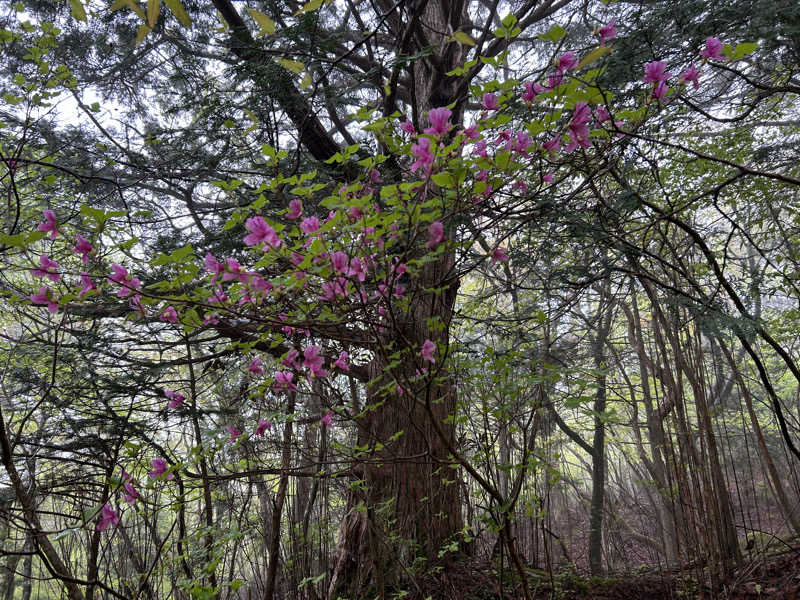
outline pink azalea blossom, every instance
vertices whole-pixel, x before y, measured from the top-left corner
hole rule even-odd
[[[645,74],[642,80],[646,83],[658,83],[666,80],[672,75],[666,71],[666,63],[662,61],[653,61],[645,65]]]
[[[478,126],[474,124],[464,129],[463,134],[467,140],[475,140],[479,138]]]
[[[291,349],[287,354],[287,356],[282,360],[282,364],[287,367],[293,369],[299,369],[301,366],[298,360],[299,355],[299,351],[295,349]]]
[[[224,272],[225,268],[223,264],[216,260],[216,259],[210,252],[205,255],[204,264],[206,268],[209,272],[213,274],[211,281],[212,284],[216,283],[218,277]]]
[[[430,171],[435,157],[431,151],[431,140],[427,138],[423,137],[418,140],[416,144],[412,144],[412,153],[417,159],[412,165],[410,169],[412,173],[421,168],[423,168],[428,174]]]
[[[264,371],[263,367],[261,366],[262,360],[260,357],[254,357],[247,367],[250,374],[254,376],[263,375]]]
[[[543,144],[544,149],[552,154],[557,151],[561,148],[561,140],[559,135],[556,135],[548,141]]]
[[[79,234],[76,234],[76,244],[73,249],[76,254],[81,254],[81,259],[84,264],[88,262],[88,255],[94,251],[94,247],[85,239]]]
[[[44,232],[49,232],[51,240],[55,240],[59,233],[57,220],[53,210],[45,209],[47,210],[43,210],[43,215],[45,219],[45,222],[38,225],[37,230]]]
[[[31,269],[32,276],[41,277],[46,277],[55,283],[60,280],[61,276],[58,272],[59,267],[58,263],[54,261],[44,254],[41,254],[39,260],[40,264],[40,268]]]
[[[78,294],[79,298],[98,288],[91,278],[88,272],[80,272],[80,278],[82,287]]]
[[[281,241],[274,230],[266,221],[262,216],[255,216],[246,220],[245,226],[250,233],[244,239],[244,243],[250,246],[266,243],[273,248],[277,248],[281,245]]]
[[[444,233],[443,224],[439,221],[435,221],[428,227],[429,240],[427,244],[427,248],[431,249],[439,244],[445,240]]]
[[[225,281],[237,280],[241,283],[246,284],[249,279],[249,274],[234,258],[226,258],[226,269],[222,276],[222,280]]]
[[[158,478],[164,475],[166,480],[170,480],[173,479],[174,475],[173,473],[167,473],[168,469],[167,463],[165,459],[159,457],[151,460],[152,469],[149,473],[149,477],[154,478]]]
[[[266,431],[272,427],[272,425],[270,421],[266,419],[260,419],[255,430],[255,434],[261,437],[264,437]]]
[[[549,91],[553,90],[561,86],[564,80],[563,71],[561,70],[557,70],[549,75],[548,80],[548,84],[545,90]]]
[[[500,106],[498,102],[498,96],[494,93],[487,93],[483,95],[482,107],[486,110],[491,110],[495,111],[500,109]]]
[[[353,257],[350,261],[349,269],[347,275],[351,277],[355,276],[360,282],[364,282],[366,278],[366,271],[363,265],[361,260],[357,257]]]
[[[668,87],[664,81],[660,81],[653,89],[652,96],[659,100],[663,100],[667,93]]]
[[[333,362],[332,366],[337,368],[343,371],[349,371],[350,369],[348,359],[349,361],[349,355],[346,351],[342,351],[336,361]]]
[[[289,202],[290,211],[286,214],[287,218],[294,219],[298,219],[303,214],[302,204],[299,199],[294,199]]]
[[[429,340],[425,340],[421,349],[421,356],[426,360],[432,363],[435,363],[434,352],[436,351],[436,347],[435,343]]]
[[[225,428],[230,436],[228,443],[235,443],[240,435],[241,437],[241,431],[230,425],[226,425]]]
[[[103,531],[108,528],[109,525],[116,525],[119,523],[120,519],[116,511],[112,508],[110,504],[106,503],[102,508],[100,518],[96,526],[97,531]]]
[[[570,51],[563,54],[559,59],[557,65],[557,69],[560,71],[570,70],[576,67],[579,62],[573,51]]]
[[[334,412],[330,411],[321,417],[320,421],[323,425],[329,429],[332,429],[333,425],[333,420]]]
[[[473,151],[473,155],[485,158],[488,157],[487,150],[487,144],[485,140],[481,139],[477,141],[477,142]]]
[[[589,129],[588,124],[591,119],[591,110],[585,102],[577,102],[572,119],[568,127],[568,131],[570,138],[570,142],[565,149],[567,153],[572,152],[575,148],[580,147],[589,148],[591,144],[588,139],[589,133]]]
[[[337,251],[333,253],[331,258],[334,271],[341,273],[346,273],[348,266],[348,257],[343,251]]]
[[[413,124],[409,120],[405,120],[407,121],[402,122],[400,126],[401,130],[410,135],[414,135],[416,132]]]
[[[286,391],[297,392],[297,387],[292,381],[294,377],[293,373],[289,371],[279,371],[274,374],[274,376],[276,383],[273,388],[275,392]]]
[[[613,39],[617,36],[617,32],[615,26],[616,22],[616,18],[612,18],[610,22],[599,29],[598,34],[600,38],[600,44],[604,45],[607,40]]]
[[[323,362],[323,358],[321,355],[321,347],[314,345],[304,348],[304,357],[303,366],[309,369],[313,377],[325,377],[328,373],[322,368]]]
[[[552,173],[547,173],[542,178],[544,182],[549,183],[553,183],[554,179],[554,174]]]
[[[427,113],[432,126],[424,130],[424,133],[436,136],[443,135],[450,131],[452,127],[449,121],[452,113],[449,109],[442,107],[432,109]]]
[[[509,258],[504,248],[499,246],[498,248],[494,249],[492,253],[491,263],[495,264],[499,262],[508,262]]]
[[[58,310],[58,303],[53,298],[53,293],[48,286],[41,286],[39,292],[30,296],[30,299],[33,304],[40,305],[47,305],[49,313],[56,314]]]
[[[127,271],[123,266],[116,264],[112,264],[112,274],[108,276],[108,280],[111,282],[121,286],[117,294],[118,297],[123,298],[130,296],[134,290],[138,290],[141,286],[141,281],[137,278],[130,276]]]
[[[173,306],[167,306],[164,310],[159,317],[161,321],[166,322],[173,323],[177,323],[178,319],[178,314],[176,310]]]
[[[695,67],[696,66],[692,63],[688,68],[684,70],[680,77],[680,81],[685,83],[688,82],[692,82],[694,89],[699,89],[699,73]]]
[[[171,401],[168,404],[169,409],[174,409],[178,408],[185,399],[184,395],[174,391],[168,390],[164,392],[165,396]]]
[[[596,107],[594,112],[595,118],[598,124],[601,124],[607,121],[611,120],[611,116],[607,109],[604,105],[600,105]]]
[[[511,149],[519,153],[526,153],[528,148],[532,145],[532,141],[529,135],[524,131],[518,131],[517,133]]]
[[[524,85],[525,89],[521,96],[522,100],[527,103],[532,103],[535,99],[538,94],[544,91],[544,87],[537,83],[531,82],[525,82]]]
[[[135,488],[133,484],[129,480],[123,484],[124,489],[126,493],[123,494],[123,499],[131,505],[133,505],[136,501],[136,500],[141,498],[140,494]]]
[[[707,37],[705,41],[705,48],[700,51],[700,55],[708,59],[722,59],[724,58],[722,54],[723,44],[717,37]]]
[[[308,217],[301,222],[300,228],[304,233],[308,235],[317,231],[320,229],[320,223],[317,217]]]

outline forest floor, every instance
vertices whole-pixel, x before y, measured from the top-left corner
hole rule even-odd
[[[731,580],[715,589],[704,582],[698,582],[698,578],[703,576],[703,570],[663,571],[648,570],[599,578],[582,577],[573,573],[549,575],[541,571],[529,572],[533,599],[538,600],[686,600],[695,598],[712,600],[800,600],[800,549],[759,558],[751,557]],[[444,577],[443,597],[470,600],[491,600],[516,598],[512,585],[508,585],[501,591],[496,580],[486,571],[479,575],[474,571],[462,579],[456,572]],[[471,580],[468,586],[463,586],[466,580]]]
[[[795,550],[747,561],[731,580],[713,590],[710,585],[698,582],[698,571],[646,572],[606,578],[579,578],[575,576],[561,576],[555,579],[555,589],[551,581],[543,582],[535,592],[535,599],[556,598],[564,600],[666,600],[698,598],[736,600],[765,599],[800,600],[800,550]]]

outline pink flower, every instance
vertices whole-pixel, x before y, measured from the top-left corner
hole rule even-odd
[[[427,248],[431,249],[437,245],[445,240],[444,235],[443,224],[439,221],[435,221],[428,227],[429,240],[427,244]]]
[[[544,182],[549,183],[553,183],[554,179],[554,174],[552,173],[547,173],[542,178]]]
[[[485,110],[493,110],[495,111],[500,109],[500,106],[498,102],[498,96],[494,93],[486,93],[483,97],[482,105]]]
[[[333,362],[332,366],[337,368],[343,371],[349,371],[349,365],[348,361],[349,359],[349,355],[346,351],[342,351],[336,361]]]
[[[543,144],[544,149],[552,154],[557,151],[561,148],[561,140],[559,135],[556,135],[548,141]]]
[[[149,473],[149,477],[154,478],[159,478],[164,475],[166,480],[170,480],[174,477],[173,473],[167,473],[168,467],[167,463],[165,459],[159,457],[151,460],[151,465],[153,468]]]
[[[321,350],[319,346],[314,345],[304,348],[304,357],[303,366],[309,369],[313,377],[325,377],[328,373],[322,368],[323,362],[323,358],[321,355]]]
[[[599,29],[598,34],[600,37],[600,42],[603,46],[607,40],[613,39],[617,36],[617,32],[615,28],[616,18],[612,18],[610,22]]]
[[[49,313],[56,314],[58,310],[58,303],[53,298],[53,293],[48,286],[41,286],[39,292],[30,296],[30,299],[33,304],[40,305],[47,305]]]
[[[42,211],[45,219],[45,222],[38,225],[37,230],[44,232],[50,232],[50,239],[55,240],[59,232],[58,225],[54,211],[47,209]]]
[[[167,306],[164,310],[159,317],[161,321],[166,322],[173,323],[177,323],[178,319],[178,314],[176,310],[173,306]]]
[[[549,75],[548,80],[548,84],[545,89],[548,91],[552,90],[561,86],[564,80],[563,74],[563,70],[557,70]]]
[[[55,282],[59,281],[61,277],[58,271],[59,265],[45,254],[41,254],[39,260],[40,264],[40,268],[30,269],[33,276],[40,277],[46,277],[52,281]]]
[[[436,136],[446,134],[452,127],[449,121],[452,113],[449,109],[442,107],[432,109],[427,113],[432,126],[424,130],[424,133]]]
[[[604,105],[600,105],[596,107],[594,112],[597,123],[601,124],[607,121],[611,120],[611,116],[607,109]]]
[[[252,376],[264,375],[264,370],[261,365],[262,361],[260,357],[255,357],[248,366],[248,370]]]
[[[417,159],[412,165],[410,170],[413,172],[422,167],[426,172],[430,172],[434,160],[434,156],[431,151],[431,140],[427,138],[423,137],[418,140],[416,144],[412,144],[412,153]]]
[[[88,263],[88,255],[94,251],[94,247],[86,240],[79,234],[76,234],[76,244],[73,249],[76,254],[81,254],[81,259],[83,263]]]
[[[473,140],[478,139],[479,135],[478,129],[477,125],[474,124],[464,129],[463,134],[467,140]]]
[[[361,260],[357,257],[353,257],[350,261],[349,269],[348,270],[347,275],[351,277],[355,276],[360,282],[364,282],[366,278],[366,271],[363,265]]]
[[[481,139],[477,141],[477,142],[473,151],[473,155],[485,158],[488,157],[487,150],[487,144],[485,140]]]
[[[652,61],[654,62],[647,63],[645,67],[645,74],[642,80],[646,83],[658,83],[664,81],[672,75],[666,71],[666,63],[662,61]]]
[[[268,224],[264,218],[259,216],[247,218],[245,225],[250,234],[244,238],[244,243],[249,246],[253,246],[262,243],[266,243],[273,248],[277,248],[281,245],[281,241],[272,227]]]
[[[694,89],[699,89],[699,73],[695,67],[693,63],[680,75],[680,81],[685,83],[690,81],[693,83]]]
[[[540,84],[532,82],[525,82],[524,86],[525,89],[521,96],[522,100],[527,103],[532,103],[535,99],[538,93],[540,93],[545,90]]]
[[[292,382],[294,375],[292,372],[286,371],[279,371],[274,374],[276,384],[273,389],[277,392],[284,391],[288,391],[297,392],[297,387]]]
[[[211,282],[212,284],[216,283],[217,278],[224,272],[225,268],[223,264],[216,260],[214,256],[210,252],[205,255],[204,264],[206,268],[209,272],[213,274]]]
[[[255,430],[255,434],[261,437],[264,437],[266,431],[271,428],[272,425],[270,421],[266,419],[260,419]]]
[[[317,217],[308,217],[301,222],[300,229],[308,235],[320,229],[320,223]]]
[[[298,350],[292,348],[287,354],[287,356],[282,360],[282,364],[287,367],[293,369],[299,369],[301,366],[298,360],[299,354]]]
[[[121,288],[117,293],[117,297],[124,298],[130,296],[134,290],[141,288],[141,281],[137,278],[130,276],[127,271],[123,266],[116,264],[112,264],[112,274],[108,276],[108,280],[111,282],[121,286]]]
[[[369,178],[371,182],[377,184],[377,183],[381,183],[382,181],[379,171],[375,169],[371,169],[369,173]]]
[[[96,526],[97,531],[103,531],[108,528],[109,525],[116,525],[119,523],[120,519],[116,511],[107,503],[102,508],[100,518]]]
[[[235,259],[231,258],[227,258],[225,271],[222,276],[222,280],[225,281],[237,280],[241,283],[246,284],[249,279],[249,275]]]
[[[592,146],[588,139],[589,133],[589,129],[588,124],[591,118],[591,110],[585,102],[577,102],[572,119],[568,127],[568,131],[570,138],[570,142],[565,149],[567,153],[571,152],[579,146],[586,148]]]
[[[494,249],[492,253],[491,263],[495,264],[499,262],[508,262],[509,258],[505,251],[504,247],[499,247]]]
[[[141,498],[140,494],[135,488],[133,484],[129,480],[123,484],[124,489],[126,493],[123,495],[123,499],[131,505],[135,503],[137,499]]]
[[[401,130],[410,135],[414,135],[416,132],[413,124],[409,120],[405,120],[405,121],[401,123],[400,128]]]
[[[164,392],[165,396],[171,401],[168,404],[169,409],[176,409],[185,399],[184,395],[174,391],[168,390]]]
[[[234,427],[230,425],[226,425],[225,428],[228,432],[230,436],[228,443],[236,443],[237,439],[242,433]]]
[[[664,81],[660,81],[653,89],[652,96],[658,99],[658,100],[662,100],[666,95],[668,90],[668,87]]]
[[[705,41],[705,48],[700,51],[700,55],[708,59],[723,59],[721,52],[723,48],[722,42],[717,37],[707,37]]]
[[[524,131],[518,131],[512,146],[512,150],[522,154],[526,153],[528,148],[532,145],[532,141],[529,135]]]
[[[560,71],[570,70],[576,67],[579,62],[573,51],[570,51],[563,54],[559,59],[557,65],[557,69]]]
[[[319,420],[323,425],[329,429],[332,429],[333,425],[333,420],[334,412],[330,411]]]
[[[294,219],[298,219],[302,214],[303,210],[301,201],[298,199],[294,199],[289,202],[290,211],[286,214],[287,218]]]
[[[425,340],[421,349],[421,356],[426,360],[435,363],[434,353],[436,349],[435,343],[429,340]]]
[[[81,272],[80,276],[82,287],[78,294],[79,298],[97,289],[97,287],[91,278],[88,272]]]
[[[348,266],[348,258],[345,253],[340,251],[335,251],[331,257],[334,270],[339,273],[346,273]]]

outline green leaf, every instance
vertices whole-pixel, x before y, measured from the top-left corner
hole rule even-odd
[[[454,180],[451,174],[447,172],[440,173],[434,174],[431,178],[435,184],[441,187],[448,188],[454,188],[455,184]]]
[[[513,13],[511,13],[504,17],[501,22],[502,26],[506,28],[506,29],[510,29],[514,27],[517,23],[517,19]]]
[[[70,0],[71,11],[72,17],[79,21],[86,22],[87,20],[87,16],[84,8],[82,4],[81,0]]]
[[[192,23],[182,4],[181,0],[164,0],[166,5],[172,13],[185,28],[192,28]]]
[[[738,44],[733,51],[732,56],[734,60],[742,58],[752,53],[757,49],[758,45],[756,42],[744,42]]]
[[[541,39],[547,41],[556,42],[560,40],[565,37],[567,33],[565,29],[559,25],[554,25],[547,33],[537,36]]]
[[[147,0],[147,24],[151,29],[154,28],[159,16],[160,12],[160,0]]]
[[[586,55],[579,63],[576,68],[580,69],[598,60],[604,56],[612,51],[608,46],[599,46]]]
[[[452,36],[454,40],[463,45],[471,46],[475,46],[477,44],[470,35],[463,31],[458,30]]]
[[[275,61],[286,69],[294,73],[298,74],[302,72],[305,68],[304,64],[300,62],[284,58],[277,58]]]
[[[135,44],[138,46],[143,40],[151,31],[151,28],[144,24],[141,24],[137,30],[136,40]]]
[[[248,12],[260,28],[259,35],[271,35],[275,33],[275,23],[269,16],[264,13],[248,7]]]
[[[310,0],[298,11],[294,14],[297,15],[302,14],[314,11],[320,8],[323,4],[323,0]]]

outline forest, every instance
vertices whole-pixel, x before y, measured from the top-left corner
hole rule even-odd
[[[783,0],[0,0],[0,600],[207,600],[800,598],[800,3]]]

